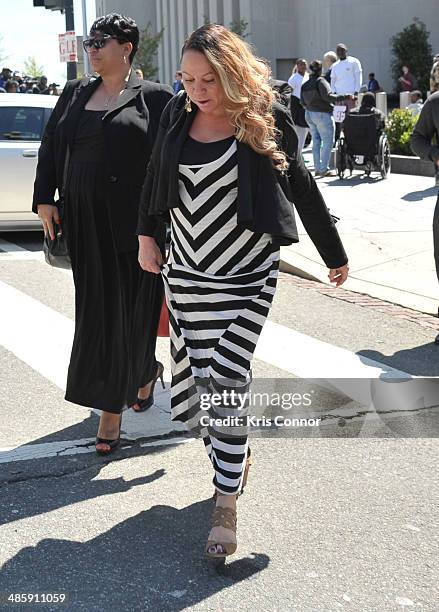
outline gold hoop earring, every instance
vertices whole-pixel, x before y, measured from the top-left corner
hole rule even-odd
[[[185,109],[187,113],[190,113],[192,111],[191,100],[187,94],[185,95],[187,95],[185,103]]]
[[[127,60],[126,56],[123,56],[124,60],[124,64],[125,62],[126,64]]]

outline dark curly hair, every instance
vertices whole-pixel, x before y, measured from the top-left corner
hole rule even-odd
[[[139,30],[137,24],[132,18],[116,13],[111,13],[95,20],[90,29],[90,35],[93,35],[98,32],[110,35],[116,37],[119,43],[131,42],[133,46],[133,49],[129,56],[129,61],[131,65],[138,48],[139,42]]]

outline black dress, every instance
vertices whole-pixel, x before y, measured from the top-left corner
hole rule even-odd
[[[68,241],[75,287],[75,332],[68,374],[65,399],[74,403],[119,414],[124,406],[135,403],[138,387],[143,386],[154,377],[157,366],[155,354],[156,337],[150,331],[156,329],[163,297],[163,287],[160,275],[153,275],[140,269],[137,250],[117,253],[110,224],[108,206],[105,195],[104,139],[102,121],[105,111],[83,110],[80,119],[70,160],[65,192],[64,228]]]

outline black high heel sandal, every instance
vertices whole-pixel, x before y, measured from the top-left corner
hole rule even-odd
[[[119,447],[120,443],[120,438],[122,418],[122,414],[120,414],[119,429],[119,433],[117,438],[112,440],[108,439],[104,439],[97,436],[95,442],[95,449],[97,454],[102,456],[111,454],[115,450]],[[96,448],[98,444],[104,444],[108,445],[109,449],[104,450]]]
[[[142,400],[142,399],[138,397],[136,403],[131,406],[134,412],[139,413],[144,412],[151,407],[154,403],[154,397],[153,393],[157,380],[160,378],[163,389],[165,389],[165,385],[163,377],[164,370],[164,366],[161,362],[157,362],[158,367],[156,376],[152,379],[152,383],[150,391],[150,395],[146,398]],[[135,408],[136,405],[139,408]]]

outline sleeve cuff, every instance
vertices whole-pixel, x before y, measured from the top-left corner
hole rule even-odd
[[[150,219],[143,220],[141,224],[138,225],[136,232],[136,236],[143,236],[154,237],[157,225],[157,221],[153,218],[148,218]]]

